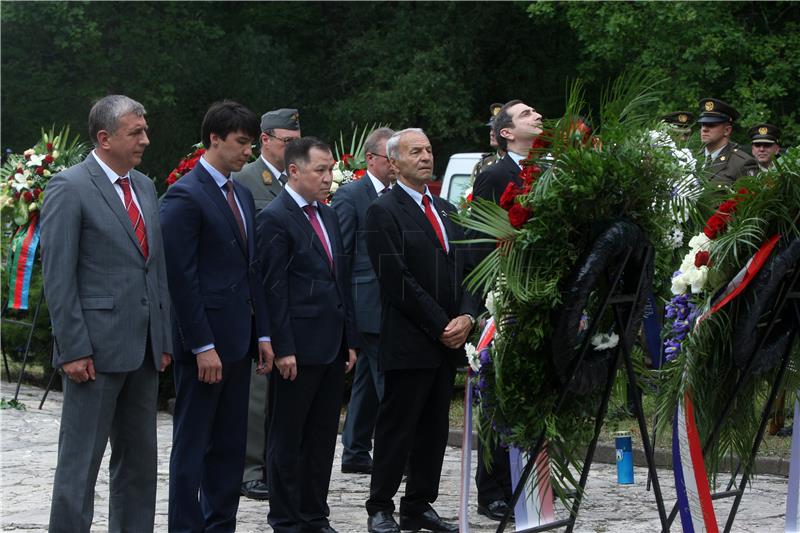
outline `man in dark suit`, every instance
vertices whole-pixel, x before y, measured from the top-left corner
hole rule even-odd
[[[523,183],[519,176],[521,169],[520,161],[526,157],[534,139],[542,132],[542,116],[534,109],[519,100],[512,100],[501,107],[491,122],[499,148],[507,151],[506,155],[498,162],[479,174],[473,189],[473,199],[480,198],[498,203],[509,182],[521,187]],[[512,493],[508,449],[498,445],[492,451],[491,471],[484,461],[484,451],[480,442],[478,448],[478,463],[475,477],[478,496],[478,513],[496,520],[501,520],[508,510]],[[491,252],[494,247],[486,248],[476,245],[472,249],[472,263],[473,268]],[[470,232],[470,238],[480,237],[475,232]]]
[[[254,202],[248,189],[230,180],[230,173],[240,170],[251,154],[251,145],[258,132],[258,119],[252,112],[236,102],[225,101],[213,104],[205,115],[201,129],[202,141],[207,150],[194,169],[169,188],[162,201],[161,219],[167,258],[167,269],[175,319],[175,375],[176,395],[172,454],[170,462],[169,527],[170,532],[231,531],[235,529],[244,460],[247,420],[248,388],[251,368],[249,356],[258,353],[259,373],[271,370],[272,359],[266,307],[261,286],[261,271],[255,252]]]
[[[704,148],[700,158],[703,170],[702,175],[707,178],[712,186],[720,188],[732,185],[738,178],[746,175],[753,176],[758,170],[758,165],[755,159],[738,145],[730,140],[734,125],[739,116],[738,111],[724,101],[712,98],[705,98],[699,102],[701,112],[697,121],[701,125],[700,135]]]
[[[378,345],[380,326],[380,291],[377,278],[367,254],[366,238],[369,230],[366,224],[367,209],[374,200],[389,191],[393,175],[386,153],[386,143],[394,131],[384,127],[373,131],[365,141],[364,147],[367,166],[366,175],[359,180],[346,184],[336,192],[332,205],[337,214],[342,232],[344,258],[350,277],[357,329],[361,334],[362,343],[353,380],[353,384],[342,436],[343,449],[341,469],[343,473],[357,473],[368,474],[372,472],[372,459],[370,455],[379,399],[383,392],[383,378],[378,369]]]
[[[89,113],[89,134],[96,148],[84,161],[54,176],[48,184],[42,211],[41,232],[44,284],[56,346],[52,364],[65,374],[57,466],[53,488],[49,531],[69,533],[89,532],[92,526],[96,479],[107,442],[111,441],[109,531],[153,531],[155,510],[157,461],[156,418],[158,375],[171,361],[172,346],[169,324],[170,307],[156,193],[152,180],[135,170],[149,141],[144,106],[124,95],[110,95],[98,100]]]
[[[255,202],[256,215],[280,193],[286,180],[284,156],[285,148],[287,142],[301,136],[298,110],[285,108],[267,112],[261,117],[260,156],[254,161],[245,165],[241,171],[232,173],[232,179],[248,188],[252,194]],[[266,473],[266,456],[268,415],[268,376],[258,373],[254,365],[251,372],[248,417],[247,441],[244,472],[242,481],[241,494],[246,497],[257,500],[265,500],[269,497]]]
[[[338,221],[334,210],[323,203],[330,191],[334,161],[328,145],[312,136],[289,142],[285,152],[288,180],[281,194],[258,215],[258,254],[265,267],[263,286],[269,308],[276,369],[270,383],[270,427],[268,441],[268,475],[270,495],[269,525],[278,533],[333,532],[328,520],[327,496],[334,454],[345,374],[354,368],[359,341],[353,318],[349,279]]]
[[[387,153],[398,179],[396,186],[386,195],[372,203],[367,214],[367,225],[371,230],[367,238],[368,253],[379,280],[382,298],[382,310],[379,352],[380,369],[384,374],[384,394],[381,400],[376,427],[373,470],[369,498],[366,503],[369,532],[386,533],[410,530],[457,531],[457,526],[443,521],[431,506],[437,497],[449,425],[448,419],[456,368],[465,363],[464,344],[474,325],[478,303],[462,286],[465,254],[455,242],[464,237],[460,227],[449,219],[455,209],[446,201],[432,196],[426,184],[432,178],[433,154],[427,137],[421,129],[406,129],[394,134],[387,143]],[[400,525],[393,518],[393,498],[400,485],[406,463],[408,467],[406,491],[400,502]]]

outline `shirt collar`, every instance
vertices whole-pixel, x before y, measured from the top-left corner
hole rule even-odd
[[[508,154],[512,159],[520,168],[521,169],[522,167],[520,163],[520,161],[526,158],[527,156],[520,155],[514,152],[508,150]]]
[[[728,145],[726,144],[721,147],[713,152],[709,152],[707,148],[704,149],[704,153],[707,158],[710,154],[712,160],[716,160],[719,155],[723,149]]]
[[[377,194],[380,195],[383,190],[387,187],[377,178],[373,175],[367,169],[367,175],[370,179],[372,184],[375,189]]]
[[[116,183],[117,179],[121,177],[124,178],[129,178],[129,171],[122,176],[120,176],[114,171],[105,163],[101,159],[97,154],[95,149],[91,153],[112,184]]]
[[[314,201],[310,203],[305,200],[301,195],[294,190],[288,182],[284,187],[284,190],[288,193],[298,206],[302,209],[307,205],[311,205],[318,208],[317,201]]]
[[[395,183],[399,186],[419,205],[424,207],[422,201],[423,194],[420,193],[404,184],[399,180]],[[425,187],[425,194],[429,199],[433,204],[433,199],[426,184]]]
[[[225,176],[210,164],[205,158],[205,156],[203,156],[198,160],[208,172],[212,178],[219,188],[221,188],[225,186],[229,179],[229,178]]]
[[[274,179],[278,180],[280,182],[279,178],[281,174],[285,174],[285,172],[281,172],[266,159],[263,155],[260,155],[260,156],[262,160],[273,175]]]

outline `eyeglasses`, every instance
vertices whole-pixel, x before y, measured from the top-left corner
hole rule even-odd
[[[370,154],[374,156],[383,158],[387,160],[388,162],[389,158],[387,155],[378,154],[370,152],[367,152]]]
[[[286,144],[296,139],[296,137],[279,137],[273,134],[266,132],[265,132],[267,136],[274,138],[274,139],[279,140]]]

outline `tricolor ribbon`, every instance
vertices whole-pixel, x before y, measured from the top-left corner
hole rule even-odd
[[[549,459],[544,448],[538,454],[534,467],[534,474],[528,477],[525,489],[516,503],[514,508],[515,524],[515,531],[520,531],[552,522],[555,516],[552,488],[550,481]],[[512,492],[516,490],[520,480],[522,472],[530,456],[516,447],[509,447],[510,470],[512,485]]]
[[[8,262],[9,280],[9,291],[8,308],[18,310],[28,310],[28,305],[30,285],[36,251],[40,236],[40,228],[38,222],[38,212],[34,212],[27,225],[19,227],[12,238]]]
[[[800,506],[797,504],[800,499],[800,428],[792,431],[791,457],[788,486],[786,514],[785,533],[798,533],[800,524]],[[794,411],[794,420],[796,424],[800,420],[800,401],[796,397]],[[798,391],[796,396],[800,397],[800,391]]]
[[[464,398],[464,419],[462,440],[461,471],[461,495],[459,509],[459,531],[463,533],[469,533],[468,511],[469,507],[469,496],[471,477],[472,433],[473,420],[472,371],[470,366],[467,375]],[[493,339],[496,329],[494,321],[491,317],[487,322],[481,335],[476,349],[478,353],[489,346]]]
[[[700,441],[695,422],[693,403],[688,390],[677,408],[673,423],[673,468],[683,533],[705,532],[714,533],[719,530],[715,515]],[[711,309],[698,318],[694,326],[695,330],[700,323],[719,310],[736,297],[746,288],[763,266],[778,242],[780,235],[776,234],[766,241],[740,271],[717,297]]]

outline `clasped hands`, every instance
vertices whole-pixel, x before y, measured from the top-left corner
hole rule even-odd
[[[473,323],[467,315],[460,315],[451,319],[438,339],[447,347],[453,349],[458,349],[464,345],[468,336],[472,329]]]

